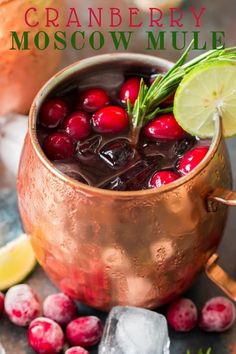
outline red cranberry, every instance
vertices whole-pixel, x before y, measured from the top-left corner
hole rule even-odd
[[[206,155],[209,149],[210,148],[205,146],[203,147],[204,146],[200,147],[194,148],[186,153],[180,160],[178,168],[179,172],[182,176],[187,174],[195,168],[203,159]]]
[[[28,285],[24,284],[20,284],[12,287],[7,291],[5,298],[5,311],[9,318],[11,322],[19,326],[26,326],[35,318],[39,315],[40,311],[40,305],[39,300],[35,292]]]
[[[66,121],[64,123],[64,127],[67,133],[74,139],[78,140],[83,139],[88,137],[91,131],[90,118],[88,113],[83,111],[76,111],[67,117]]]
[[[101,133],[117,133],[122,131],[129,126],[129,118],[127,113],[123,108],[116,106],[108,106],[101,109],[93,115],[92,120],[94,128],[95,131]]]
[[[179,126],[175,119],[173,114],[166,114],[156,118],[146,125],[144,129],[144,134],[147,138],[162,139],[171,140],[175,140],[182,139],[186,134],[184,130]]]
[[[49,318],[55,321],[61,325],[63,325],[67,324],[76,317],[77,313],[77,309],[75,303],[66,295],[62,293],[56,293],[58,294],[53,294],[48,296],[44,301],[43,306],[43,312],[44,316]]]
[[[204,306],[201,312],[200,322],[200,326],[203,330],[211,332],[223,332],[227,330],[232,327],[235,322],[236,314],[235,305],[228,299],[224,297],[215,297],[208,301]]]
[[[54,354],[58,353],[62,350],[64,343],[64,336],[63,332],[61,328],[57,323],[50,319],[42,317],[39,317],[32,321],[29,326],[27,335],[29,344],[37,354]]]
[[[53,133],[46,137],[43,144],[43,148],[45,153],[49,159],[54,160],[63,160],[68,159],[72,157],[74,152],[74,148],[73,143],[71,139],[66,133],[60,132],[55,132],[57,133]]]
[[[67,105],[63,100],[59,99],[51,99],[43,104],[42,109],[40,115],[40,120],[41,124],[49,128],[53,128],[57,126],[66,116],[68,113],[68,109]]]
[[[132,77],[125,81],[121,88],[120,95],[120,100],[124,103],[126,103],[129,98],[131,104],[133,105],[135,102],[138,96],[140,85],[140,78],[136,77]]]
[[[3,313],[4,309],[4,295],[1,291],[0,293],[0,315]]]
[[[81,317],[74,320],[68,324],[66,330],[66,334],[68,341],[71,345],[86,347],[86,348],[92,346],[96,344],[100,341],[102,335],[103,327],[101,322],[100,319],[94,316],[84,316],[86,317]]]
[[[105,90],[104,90],[100,88],[90,88],[83,92],[80,97],[79,102],[79,107],[86,111],[91,112],[93,112],[100,109],[109,104],[109,98]]]
[[[179,175],[177,173],[170,171],[157,171],[153,176],[150,183],[152,188],[157,188],[172,182],[178,179],[179,179]]]
[[[167,320],[169,324],[175,331],[186,332],[190,331],[192,329],[196,326],[197,322],[197,309],[194,303],[190,300],[186,298],[181,298],[169,305],[167,313]]]
[[[72,347],[66,350],[65,354],[89,354],[89,352],[85,349],[79,346],[75,346],[77,347]]]

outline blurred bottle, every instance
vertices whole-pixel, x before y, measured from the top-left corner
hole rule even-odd
[[[158,8],[164,12],[168,12],[169,8],[176,8],[180,6],[183,2],[185,0],[134,0],[135,5],[140,9],[141,9],[144,11],[149,11],[149,8]]]
[[[53,49],[53,41],[47,49],[43,50],[36,49],[33,43],[35,34],[39,31],[46,31],[51,39],[56,28],[45,28],[45,7],[59,8],[63,15],[64,0],[57,1],[49,0],[12,0],[10,1],[0,0],[0,16],[1,20],[0,25],[0,97],[0,115],[5,114],[9,112],[28,113],[30,107],[33,99],[39,89],[52,75],[60,62],[62,53]],[[24,31],[30,31],[29,36],[29,46],[30,50],[10,50],[12,42],[11,31],[16,31],[20,39]],[[39,21],[39,25],[33,28],[28,27],[25,22],[24,17],[26,10],[32,7],[37,8],[37,14],[32,15],[31,19],[35,21]],[[56,30],[60,30],[59,26]]]

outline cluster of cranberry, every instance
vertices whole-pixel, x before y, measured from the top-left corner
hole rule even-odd
[[[5,312],[11,322],[19,326],[28,326],[28,330],[27,334],[28,342],[35,352],[39,354],[56,354],[61,352],[65,344],[66,340],[72,347],[66,350],[64,354],[90,354],[85,348],[95,345],[100,341],[103,331],[103,327],[100,319],[94,316],[90,316],[78,317],[77,307],[73,301],[66,295],[62,293],[58,293],[50,295],[44,299],[41,313],[41,305],[38,297],[32,288],[25,284],[21,284],[12,287],[7,292],[5,296],[0,292],[0,315]],[[43,317],[38,317],[43,313]]]
[[[126,105],[128,98],[133,105],[138,96],[140,83],[140,77],[129,77],[123,84],[119,93],[118,101],[121,105],[110,105],[110,99],[106,91],[101,88],[91,88],[87,89],[79,95],[76,105],[76,110],[70,113],[70,108],[64,99],[54,98],[47,101],[43,104],[40,114],[40,124],[47,129],[49,132],[43,143],[43,149],[47,157],[51,160],[68,160],[76,158],[76,145],[78,141],[84,140],[89,137],[92,133],[105,134],[119,134],[129,128],[129,117],[126,109]],[[209,148],[208,146],[198,146],[185,153],[178,162],[177,171],[168,170],[158,171],[154,174],[150,182],[150,187],[156,188],[174,181],[190,172],[200,163],[207,153]],[[158,115],[143,128],[142,133],[145,138],[152,140],[158,139],[169,140],[180,140],[187,136],[186,132],[178,125],[173,114]]]
[[[58,293],[50,295],[44,300],[42,308],[44,317],[38,317],[41,313],[41,306],[37,295],[32,288],[25,284],[20,284],[9,289],[5,296],[0,292],[0,316],[4,311],[12,323],[19,326],[29,326],[27,335],[29,344],[37,354],[57,354],[63,349],[66,337],[67,341],[72,347],[66,350],[64,354],[90,354],[85,348],[95,345],[100,341],[103,331],[103,327],[99,318],[92,316],[78,317],[77,308],[74,302],[66,295],[62,293]],[[209,332],[222,332],[228,330],[235,322],[236,315],[235,306],[231,301],[224,297],[215,297],[205,303],[200,315],[199,324],[202,329]],[[198,312],[195,304],[189,299],[185,298],[181,298],[169,305],[167,312],[167,319],[168,323],[174,330],[182,332],[187,332],[194,328],[198,321]]]
[[[236,317],[236,313],[235,306],[230,300],[222,296],[218,296],[213,298],[206,302],[202,309],[201,308],[200,316],[198,316],[198,311],[196,305],[190,299],[184,298],[179,299],[170,304],[168,308],[167,315],[167,319],[168,323],[175,331],[186,332],[191,330],[199,323],[200,328],[208,332],[223,332],[227,330],[232,327],[235,322]]]

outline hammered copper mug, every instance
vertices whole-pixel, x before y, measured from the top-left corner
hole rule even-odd
[[[171,300],[179,295],[190,286],[199,271],[205,268],[210,278],[217,283],[231,298],[236,299],[236,285],[217,264],[215,252],[221,240],[227,216],[227,205],[236,205],[236,193],[231,191],[231,170],[226,147],[221,135],[220,123],[217,124],[216,133],[207,156],[192,172],[176,181],[159,189],[124,192],[104,190],[89,186],[76,181],[56,170],[54,166],[45,156],[37,140],[36,127],[37,116],[42,103],[52,90],[66,82],[87,78],[91,81],[97,72],[110,70],[115,73],[118,68],[131,73],[140,73],[164,71],[172,64],[160,58],[136,54],[114,54],[94,57],[79,62],[65,69],[51,79],[39,92],[31,108],[28,134],[26,138],[21,160],[18,179],[19,207],[25,229],[31,240],[37,259],[52,281],[63,291],[72,297],[97,309],[108,310],[115,305],[132,305],[150,308],[154,308]]]

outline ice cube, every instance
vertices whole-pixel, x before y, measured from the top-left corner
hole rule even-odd
[[[81,173],[80,169],[78,164],[71,162],[55,162],[54,165],[59,171],[76,180],[82,183],[88,184],[88,182]]]
[[[79,85],[79,89],[82,90],[85,88],[94,87],[100,87],[105,89],[110,95],[115,89],[115,91],[120,88],[120,87],[124,81],[124,75],[122,71],[120,70],[115,70],[117,71],[111,70],[102,70],[100,71],[96,71],[92,73],[87,73],[85,78],[80,80]]]
[[[99,354],[169,354],[169,347],[170,343],[168,335],[167,321],[164,316],[155,312],[135,307],[123,307],[117,306],[112,309],[108,317],[101,342],[99,348]]]
[[[112,168],[116,169],[126,165],[128,161],[132,159],[134,155],[134,151],[131,146],[128,140],[123,138],[118,138],[120,139],[113,140],[107,143],[103,146],[99,152],[99,156]]]
[[[77,158],[83,161],[94,159],[94,158],[97,154],[102,141],[102,137],[97,135],[94,136],[84,141],[79,141],[77,145],[76,152]]]
[[[17,204],[17,200],[16,191],[11,189],[0,189],[0,247],[4,246],[5,244],[19,236],[23,232],[20,220]]]

